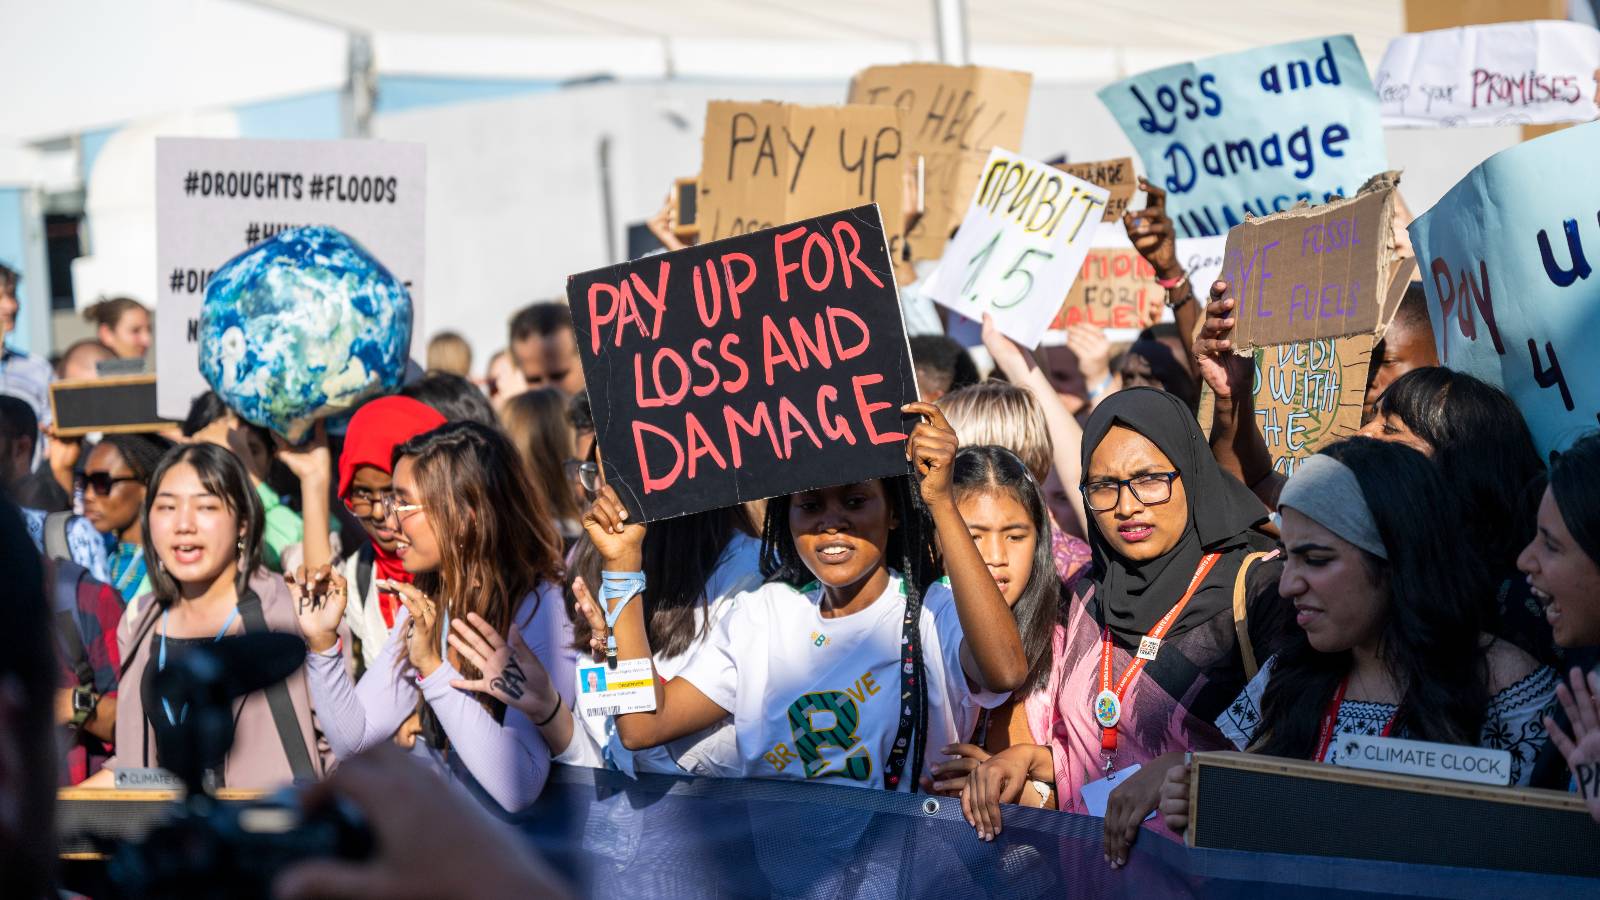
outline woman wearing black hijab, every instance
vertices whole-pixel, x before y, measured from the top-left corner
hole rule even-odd
[[[1156,808],[1164,772],[1186,751],[1233,749],[1213,723],[1255,673],[1256,661],[1274,654],[1294,626],[1290,606],[1277,596],[1280,562],[1267,552],[1274,542],[1254,530],[1268,513],[1244,485],[1221,471],[1184,400],[1154,388],[1138,387],[1116,393],[1100,404],[1084,429],[1082,497],[1087,509],[1095,567],[1078,585],[1056,631],[1049,687],[1029,702],[1029,720],[1035,734],[1051,734],[1050,746],[1016,746],[986,761],[973,775],[962,804],[982,837],[998,831],[998,802],[1011,802],[1029,780],[1054,781],[1061,810],[1105,815],[1107,859],[1120,866],[1143,819]]]

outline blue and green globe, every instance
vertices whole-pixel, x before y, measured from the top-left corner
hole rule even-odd
[[[395,391],[403,380],[411,336],[412,306],[406,287],[357,242],[335,228],[312,225],[285,231],[228,261],[209,281],[199,323],[200,371],[215,392],[244,419],[277,432],[292,443],[301,441],[318,419],[348,412],[370,397]]]

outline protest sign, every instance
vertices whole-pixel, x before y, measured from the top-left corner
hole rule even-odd
[[[1166,207],[1180,237],[1217,235],[1242,222],[1247,214],[1263,216],[1290,208],[1301,199],[1319,204],[1331,195],[1352,195],[1368,177],[1388,168],[1377,102],[1363,61],[1352,37],[1345,35],[1296,42],[1204,59],[1141,74],[1101,89],[1099,94],[1141,155],[1148,178],[1168,192]]]
[[[1319,339],[1258,349],[1255,354],[1253,394],[1257,428],[1265,440],[1275,470],[1288,476],[1300,462],[1333,441],[1354,435],[1360,427],[1367,373],[1375,340],[1370,333],[1335,339]]]
[[[81,379],[59,379],[51,383],[49,393],[55,437],[77,437],[92,433],[129,433],[158,431],[171,427],[174,422],[161,420],[156,411],[157,400],[156,375],[135,374]]]
[[[900,266],[903,248],[905,156],[898,109],[882,106],[804,106],[771,102],[712,101],[708,104],[696,220],[702,241],[714,241],[865,204],[876,203],[881,211],[893,259]],[[901,274],[911,277],[907,266]]]
[[[1057,313],[1086,256],[1109,195],[1106,190],[1041,163],[995,147],[990,156],[957,235],[946,250],[937,280],[930,285],[930,299],[970,319],[980,320],[985,312],[992,315],[1000,331],[1027,347],[1034,348]]]
[[[1020,147],[1033,78],[1030,73],[972,66],[915,63],[864,69],[852,79],[847,102],[893,106],[902,111],[906,155],[924,158],[925,213],[908,236],[914,260],[941,258],[950,232],[960,221],[988,153],[994,147]]]
[[[1203,303],[1209,302],[1209,293],[1214,282],[1221,279],[1226,245],[1226,235],[1190,238],[1178,238],[1176,242],[1177,254],[1194,291],[1197,300]]]
[[[1384,189],[1316,207],[1302,207],[1238,225],[1229,231],[1222,278],[1237,301],[1234,345],[1237,351],[1276,344],[1375,332],[1389,284],[1393,258],[1392,241],[1393,189]]]
[[[568,291],[606,476],[636,521],[651,521],[802,490],[908,473],[903,443],[909,430],[898,409],[918,396],[884,233],[877,209],[865,206],[570,277]]]
[[[1571,22],[1537,21],[1456,28],[1399,36],[1391,42],[1374,79],[1384,123],[1388,127],[1448,127],[1592,121],[1596,117],[1594,72],[1600,68],[1600,32],[1589,26]]]
[[[1165,301],[1166,291],[1157,284],[1154,270],[1131,244],[1120,221],[1101,224],[1062,307],[1048,326],[1052,332],[1080,323],[1093,324],[1105,330],[1111,341],[1132,341]]]
[[[1600,371],[1592,364],[1594,336],[1600,328],[1600,276],[1592,268],[1600,258],[1600,182],[1584,175],[1600,155],[1600,123],[1570,128],[1500,152],[1477,167],[1409,228],[1420,266],[1441,365],[1472,374],[1504,389],[1520,407],[1541,455],[1567,447],[1575,438],[1595,429],[1600,411]]]
[[[1567,18],[1567,0],[1406,0],[1404,6],[1406,31],[1411,32],[1423,32],[1467,25],[1547,19],[1558,20]]]
[[[209,389],[198,368],[199,315],[209,279],[216,269],[241,252],[287,229],[304,225],[331,225],[355,238],[406,285],[413,307],[413,335],[423,334],[424,239],[424,145],[373,141],[298,141],[162,138],[157,140],[156,186],[158,287],[157,362],[158,413],[164,418],[182,420],[195,396]]]
[[[1056,163],[1057,168],[1085,181],[1106,188],[1110,195],[1102,218],[1108,222],[1120,220],[1137,188],[1137,180],[1133,159],[1126,157],[1108,160],[1074,163]]]

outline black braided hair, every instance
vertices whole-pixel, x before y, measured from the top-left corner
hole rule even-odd
[[[107,434],[102,442],[113,446],[119,453],[135,477],[149,486],[149,482],[167,450],[173,446],[172,442],[156,434],[139,433]]]
[[[914,476],[907,475],[881,480],[891,511],[899,523],[890,532],[884,558],[900,570],[905,583],[910,644],[909,671],[902,665],[900,698],[912,700],[913,731],[910,738],[913,749],[909,771],[900,775],[914,787],[924,768],[928,701],[922,636],[920,628],[923,592],[941,577],[942,565],[935,546],[932,520],[923,503]],[[768,582],[781,582],[797,589],[815,579],[799,555],[789,523],[790,494],[768,500],[761,545],[761,571]]]

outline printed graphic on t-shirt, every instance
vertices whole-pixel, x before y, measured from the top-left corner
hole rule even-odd
[[[825,690],[809,692],[800,696],[786,709],[792,743],[780,742],[762,756],[777,774],[792,764],[800,763],[807,779],[829,777],[868,782],[873,770],[872,753],[857,735],[863,707],[871,704],[884,705],[889,701],[875,700],[883,689],[869,670],[843,690]]]

